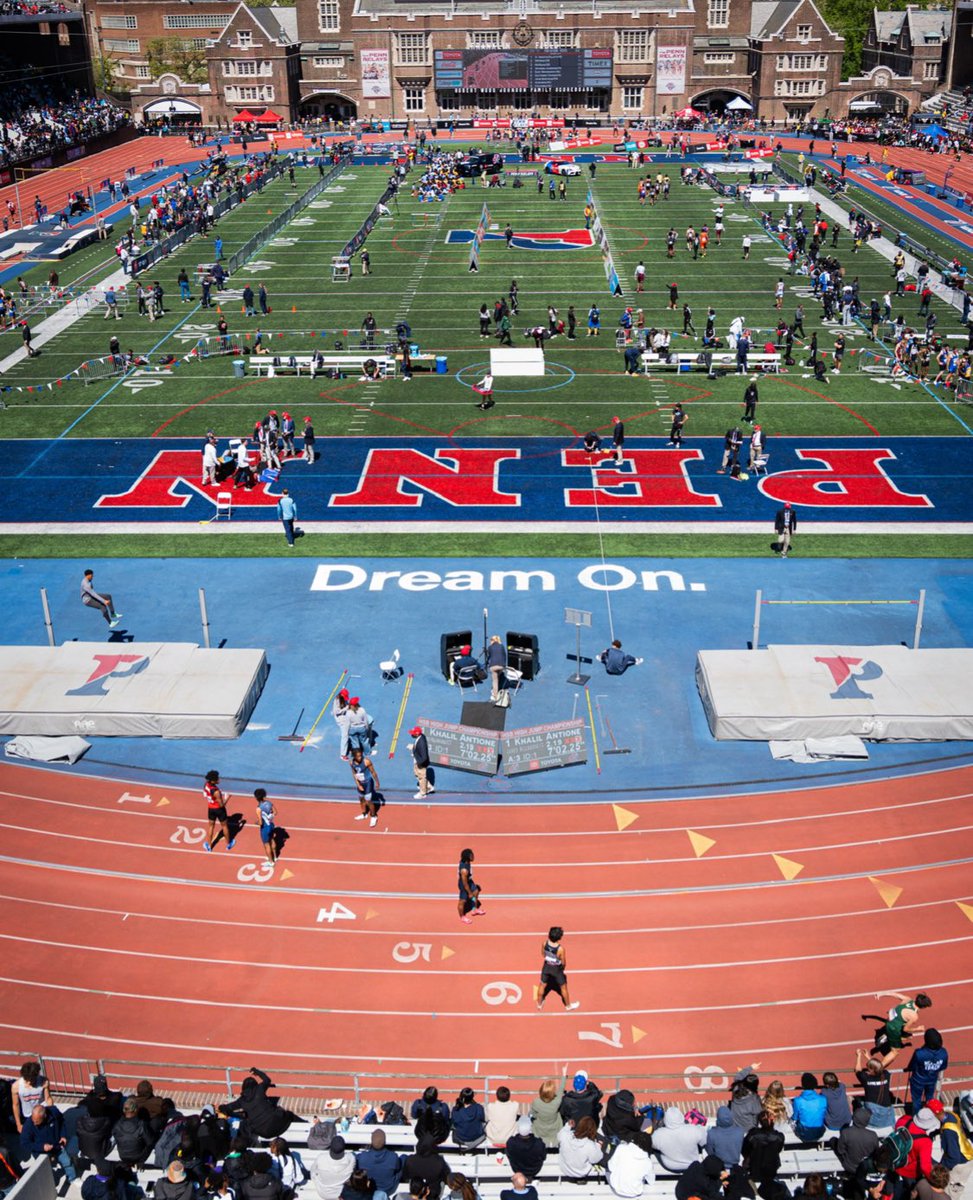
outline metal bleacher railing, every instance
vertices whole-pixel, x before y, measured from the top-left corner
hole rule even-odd
[[[304,1114],[321,1111],[325,1100],[340,1100],[343,1111],[351,1113],[364,1103],[395,1099],[405,1105],[432,1082],[448,1101],[464,1087],[471,1086],[482,1096],[490,1096],[501,1083],[509,1088],[513,1099],[524,1104],[536,1097],[539,1081],[554,1071],[541,1068],[529,1075],[476,1071],[456,1075],[418,1070],[413,1073],[282,1067],[266,1062],[260,1064],[271,1073],[277,1091],[294,1111]],[[114,1088],[132,1092],[139,1081],[148,1078],[159,1093],[191,1094],[202,1103],[235,1096],[252,1063],[209,1067],[198,1064],[166,1063],[116,1058],[67,1058],[0,1050],[0,1075],[17,1075],[23,1061],[38,1060],[55,1096],[68,1100],[86,1094],[95,1075],[104,1074]],[[590,1067],[592,1077],[607,1095],[627,1086],[643,1101],[688,1104],[711,1116],[724,1101],[735,1070],[745,1065],[741,1063],[731,1070],[715,1066],[692,1066],[677,1074],[622,1072]],[[943,1081],[944,1099],[973,1086],[973,1062],[951,1062],[948,1078]],[[793,1090],[805,1070],[827,1070],[828,1063],[815,1061],[762,1076],[766,1083],[777,1077]],[[893,1085],[901,1091],[904,1084],[902,1071],[893,1069]],[[579,1055],[571,1067],[585,1065],[584,1054]],[[838,1072],[850,1080],[851,1070]]]

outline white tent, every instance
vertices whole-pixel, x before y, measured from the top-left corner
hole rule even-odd
[[[753,106],[741,97],[737,96],[734,99],[727,103],[725,107],[727,111],[752,111]]]

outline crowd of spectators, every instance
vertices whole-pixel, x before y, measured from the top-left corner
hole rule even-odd
[[[791,1098],[780,1079],[762,1084],[752,1065],[738,1071],[713,1123],[695,1108],[642,1103],[624,1087],[608,1098],[584,1070],[543,1081],[525,1112],[504,1084],[485,1105],[468,1086],[448,1105],[432,1085],[412,1102],[408,1115],[396,1101],[362,1107],[355,1121],[313,1118],[305,1125],[270,1093],[274,1085],[265,1072],[253,1067],[235,1099],[186,1114],[145,1079],[128,1095],[112,1089],[104,1075],[95,1077],[90,1091],[74,1107],[59,1109],[36,1062],[27,1062],[8,1092],[14,1129],[7,1129],[7,1154],[0,1153],[0,1195],[33,1159],[45,1155],[68,1184],[83,1176],[82,1200],[160,1200],[294,1200],[303,1191],[308,1200],[425,1200],[480,1200],[475,1186],[460,1170],[480,1147],[510,1171],[510,1186],[500,1191],[500,1200],[542,1200],[547,1179],[583,1182],[603,1178],[619,1200],[638,1200],[659,1173],[670,1177],[675,1200],[829,1200],[957,1200],[973,1177],[973,1092],[962,1092],[949,1108],[938,1093],[948,1058],[938,1031],[926,1029],[907,1066],[908,1100],[903,1107],[895,1097],[882,1042],[859,1054],[853,1081],[846,1085],[835,1073],[804,1073]],[[833,1171],[798,1176],[781,1165],[784,1148],[833,1151]]]
[[[0,17],[7,16],[34,16],[53,15],[80,11],[71,8],[57,0],[43,0],[43,2],[29,2],[29,0],[0,0]]]
[[[0,124],[0,163],[8,165],[47,154],[55,150],[80,144],[123,127],[130,122],[130,114],[106,101],[77,91],[66,92],[38,78],[39,74],[30,64],[18,63],[5,69],[0,68],[0,79],[4,84],[4,114]]]

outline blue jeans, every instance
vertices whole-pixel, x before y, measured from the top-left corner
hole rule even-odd
[[[56,1162],[64,1172],[65,1176],[69,1183],[73,1183],[77,1178],[77,1173],[73,1163],[64,1146],[56,1148]]]
[[[294,519],[282,519],[282,522],[286,538],[289,545],[295,545],[294,530]]]
[[[910,1078],[910,1091],[913,1110],[914,1114],[929,1101],[935,1097],[936,1083],[918,1083]]]
[[[348,742],[351,749],[353,750],[357,748],[361,749],[363,753],[367,754],[371,748],[371,742],[368,727],[357,727],[349,729],[348,734]]]
[[[891,1107],[880,1106],[871,1102],[866,1101],[865,1106],[871,1114],[869,1125],[870,1128],[892,1128],[895,1124],[895,1110]]]
[[[179,281],[181,300],[189,300],[191,297],[190,288],[187,281]]]

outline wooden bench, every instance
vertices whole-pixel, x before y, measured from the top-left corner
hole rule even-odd
[[[294,355],[277,352],[260,355],[251,354],[248,361],[250,369],[256,375],[265,375],[269,378],[284,375],[308,375],[314,377],[336,369],[362,371],[365,362],[372,359],[376,362],[380,378],[395,377],[397,368],[395,357],[381,353],[360,353],[350,354],[336,353],[316,355],[312,354],[300,354]]]

